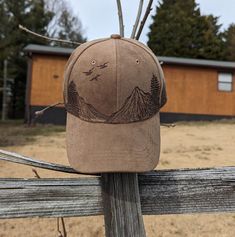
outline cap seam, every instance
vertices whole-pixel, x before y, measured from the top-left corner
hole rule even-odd
[[[115,49],[115,60],[116,60],[115,64],[115,68],[116,72],[115,70],[116,78],[116,111],[118,110],[119,104],[118,88],[118,64],[117,66],[118,60],[117,46],[117,42],[119,41],[115,40],[114,39]]]

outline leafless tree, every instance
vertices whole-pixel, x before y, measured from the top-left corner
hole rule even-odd
[[[123,38],[124,36],[124,29],[123,16],[121,2],[121,0],[116,0],[117,4],[118,11],[119,23],[120,34]]]
[[[139,38],[142,32],[143,28],[150,13],[152,9],[152,6],[153,0],[149,0],[148,6],[147,6],[145,14],[140,24],[140,26],[138,30],[137,34],[135,38],[137,40],[139,40]]]
[[[135,37],[136,31],[139,24],[140,19],[143,7],[144,0],[140,0],[139,5],[138,11],[135,23],[133,27],[132,34],[131,33],[131,38],[134,39]]]

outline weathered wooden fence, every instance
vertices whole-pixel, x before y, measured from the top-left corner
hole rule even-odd
[[[92,177],[61,179],[0,179],[0,218],[46,217],[62,217],[100,215],[105,215],[106,232],[106,236],[145,236],[142,215],[182,214],[189,213],[234,212],[235,212],[235,167],[223,167],[221,168],[195,169],[167,170],[159,170],[142,174],[105,174],[101,176],[97,175]],[[0,159],[63,172],[76,173],[72,168],[64,166],[34,160],[21,156],[16,157],[9,153],[3,155],[0,150]]]

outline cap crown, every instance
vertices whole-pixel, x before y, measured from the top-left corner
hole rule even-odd
[[[83,120],[91,122],[114,123],[127,123],[141,121],[150,118],[157,113],[162,106],[166,103],[166,98],[165,83],[163,73],[159,63],[157,59],[149,48],[135,40],[122,38],[113,35],[109,38],[89,42],[84,44],[76,49],[71,56],[67,64],[65,72],[64,99],[67,112]]]

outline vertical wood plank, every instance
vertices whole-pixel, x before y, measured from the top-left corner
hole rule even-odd
[[[104,212],[105,227],[106,237],[146,237],[141,209],[138,182],[138,178],[137,174],[133,173],[111,173],[109,174],[102,174],[102,192]]]

